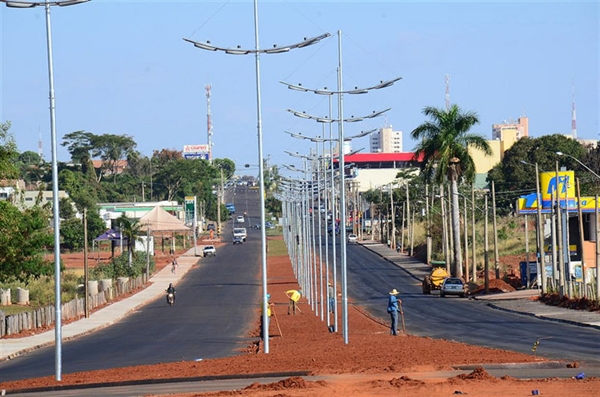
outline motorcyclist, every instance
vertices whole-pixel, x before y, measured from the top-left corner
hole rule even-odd
[[[169,287],[166,289],[167,295],[167,304],[168,302],[168,296],[169,294],[173,294],[173,302],[175,302],[175,293],[176,291],[172,283],[169,283]]]

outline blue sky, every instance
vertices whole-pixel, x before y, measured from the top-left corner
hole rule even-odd
[[[328,115],[328,97],[288,90],[280,81],[316,88],[337,87],[338,50],[337,31],[341,31],[343,88],[366,87],[397,77],[404,78],[391,87],[364,95],[344,96],[344,117],[360,116],[391,107],[386,116],[344,126],[347,136],[388,124],[403,132],[405,152],[414,148],[409,132],[426,120],[420,111],[426,106],[445,107],[445,74],[450,75],[450,102],[477,113],[481,122],[472,131],[491,139],[491,124],[528,115],[531,136],[570,132],[573,82],[575,90],[578,137],[599,139],[599,7],[597,1],[546,2],[534,1],[471,2],[347,1],[317,1],[259,1],[260,48],[288,44],[328,32],[333,36],[311,47],[260,57],[263,142],[263,151],[273,164],[300,164],[300,160],[285,154],[285,150],[307,154],[314,144],[288,136],[284,131],[316,136],[330,133],[319,123],[295,117],[285,110],[289,108],[319,116]],[[253,1],[125,1],[97,0],[70,7],[51,7],[58,143],[66,133],[84,129],[95,134],[131,135],[145,156],[163,148],[182,150],[183,145],[207,143],[207,106],[205,86],[211,84],[214,158],[232,158],[241,169],[245,163],[255,166],[246,173],[254,174],[258,163],[255,62],[253,55],[239,56],[197,49],[182,40],[208,41],[215,46],[254,48]],[[1,96],[0,121],[10,121],[20,151],[36,150],[41,135],[45,160],[50,160],[47,53],[44,8],[14,9],[0,5]],[[353,142],[353,149],[368,148],[368,137]],[[69,153],[59,144],[59,161],[69,161]],[[338,110],[334,99],[334,119]]]

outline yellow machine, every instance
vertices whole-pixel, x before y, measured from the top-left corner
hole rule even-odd
[[[445,278],[450,276],[446,269],[446,265],[444,261],[432,261],[431,263],[432,267],[430,275],[425,276],[422,283],[422,290],[423,294],[430,294],[432,290],[439,290]]]

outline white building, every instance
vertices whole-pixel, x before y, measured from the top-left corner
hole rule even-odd
[[[403,153],[402,131],[393,131],[392,126],[384,127],[370,135],[370,153]]]

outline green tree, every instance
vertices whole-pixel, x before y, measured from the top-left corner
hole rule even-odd
[[[235,173],[236,169],[235,163],[231,160],[226,158],[220,159],[221,158],[217,159],[214,159],[212,164],[214,167],[223,169],[224,177],[225,181],[231,178]]]
[[[142,225],[140,224],[139,219],[128,218],[124,213],[117,221],[122,236],[127,242],[128,258],[128,262],[130,266],[132,265],[133,257],[135,254],[135,241],[142,241],[139,237],[142,233]]]
[[[116,177],[120,170],[119,162],[128,158],[137,145],[130,136],[109,134],[97,135],[90,132],[82,131],[75,131],[64,136],[62,146],[66,146],[70,154],[73,161],[81,164],[83,173],[87,173],[87,167],[90,167],[90,161],[95,158],[102,160],[102,165],[96,177],[99,183],[105,175],[109,174],[113,176],[113,184],[116,180]]]
[[[487,155],[492,155],[491,149],[485,138],[468,132],[479,120],[475,112],[467,112],[463,113],[457,105],[453,105],[447,110],[427,106],[422,113],[431,119],[420,125],[411,132],[412,139],[420,141],[415,150],[415,158],[423,157],[423,174],[426,181],[433,181],[441,185],[446,179],[451,183],[452,230],[454,238],[454,274],[458,277],[462,277],[462,256],[460,240],[460,222],[458,188],[459,180],[463,179],[467,182],[474,180],[475,170],[474,162],[468,151],[470,147],[480,150]]]
[[[53,246],[53,235],[48,227],[48,220],[51,214],[48,207],[35,206],[22,212],[15,206],[5,201],[0,201],[0,283],[13,279],[27,283],[30,278],[37,278],[43,275],[52,274],[53,267],[44,257],[47,248]]]
[[[15,160],[18,154],[16,144],[14,138],[10,132],[11,123],[8,121],[4,123],[0,123],[0,180],[5,179],[17,179],[19,175],[18,169],[15,164]]]
[[[595,178],[575,161],[565,156],[559,156],[555,153],[559,151],[573,156],[580,159],[586,155],[587,151],[579,142],[559,134],[555,134],[534,138],[524,137],[516,142],[509,150],[505,151],[502,161],[488,172],[487,180],[489,183],[494,182],[496,191],[496,203],[499,215],[505,215],[514,210],[513,205],[520,196],[536,191],[535,163],[540,172],[555,172],[557,160],[560,166],[565,165],[576,171],[576,175],[583,175],[586,182],[582,188],[582,193],[593,193]],[[591,154],[588,159],[594,158]]]

